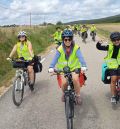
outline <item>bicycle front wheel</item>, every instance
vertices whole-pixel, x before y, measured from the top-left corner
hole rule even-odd
[[[67,96],[65,98],[65,111],[67,122],[67,129],[73,129],[73,110],[74,110],[70,100],[70,98],[71,97]]]
[[[14,81],[13,86],[13,90],[12,94],[13,102],[16,106],[20,106],[20,104],[21,104],[23,100],[24,90],[24,83],[21,78],[21,76],[17,76]]]

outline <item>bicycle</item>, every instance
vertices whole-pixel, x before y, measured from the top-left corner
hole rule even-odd
[[[92,37],[92,39],[95,43],[95,38],[96,34],[93,30],[90,34]]]
[[[110,72],[109,74],[110,70],[111,69],[107,69],[103,72],[105,72],[103,76],[102,74],[103,77],[102,78],[103,83],[106,84],[110,84],[111,82]],[[120,79],[118,79],[116,85],[116,103],[113,104],[117,104],[120,100]],[[104,68],[108,66],[103,66]],[[105,77],[104,78],[104,76],[105,76]]]
[[[120,100],[120,80],[119,78],[116,84],[116,105]]]
[[[65,113],[67,121],[67,129],[73,129],[73,125],[74,111],[75,98],[76,98],[74,89],[74,85],[72,79],[72,74],[70,73],[77,71],[75,72],[80,72],[80,69],[77,69],[73,71],[70,71],[70,68],[67,66],[62,69],[64,70],[55,70],[55,73],[60,74],[60,73],[64,73],[64,76],[67,80],[68,84],[67,88],[64,92],[65,104]]]
[[[82,32],[82,39],[84,40],[81,40],[85,43],[86,43],[86,39],[88,36],[87,32]]]
[[[28,83],[29,86],[29,79],[28,72],[27,68],[26,63],[29,63],[29,61],[21,60],[12,60],[14,59],[11,60],[13,67],[13,68],[17,68],[14,81],[13,84],[12,96],[13,102],[16,106],[20,106],[23,100],[24,92],[24,85],[25,87]],[[34,82],[33,86],[35,83],[36,74],[34,72]]]

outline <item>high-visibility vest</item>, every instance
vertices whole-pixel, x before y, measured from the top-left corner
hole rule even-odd
[[[120,64],[120,49],[117,56],[117,59],[112,58],[114,47],[112,41],[109,45],[107,56],[105,58],[105,62],[106,62],[109,69],[117,69]]]
[[[23,42],[25,43],[17,42],[17,52],[18,58],[23,57],[24,57],[25,60],[31,60],[32,58],[29,51],[28,46],[28,41]]]
[[[79,48],[79,46],[78,45],[74,45],[74,46],[73,50],[68,59],[66,59],[66,57],[63,46],[62,44],[58,49],[59,53],[60,51],[60,56],[57,63],[57,69],[62,70],[64,70],[62,69],[66,66],[69,66],[71,71],[75,70],[77,68],[81,68],[81,63],[80,63],[78,58],[76,54],[76,53]]]

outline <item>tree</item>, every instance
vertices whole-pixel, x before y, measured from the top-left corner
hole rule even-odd
[[[57,25],[61,25],[64,24],[60,21],[59,21],[55,24]]]

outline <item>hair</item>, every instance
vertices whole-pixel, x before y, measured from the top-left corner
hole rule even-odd
[[[61,29],[60,27],[56,27],[56,30]]]

